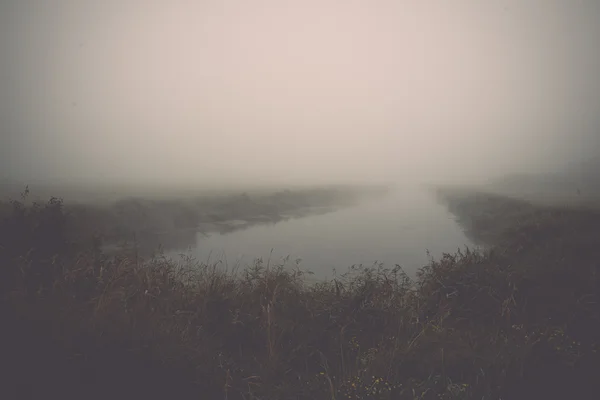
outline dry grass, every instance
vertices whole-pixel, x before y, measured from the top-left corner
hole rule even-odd
[[[5,399],[20,390],[20,397],[107,398],[308,399],[420,399],[583,398],[597,387],[600,322],[598,273],[600,221],[594,212],[535,208],[494,197],[443,194],[448,206],[461,208],[462,218],[497,239],[497,249],[484,253],[465,250],[430,262],[413,282],[399,267],[356,267],[332,281],[307,284],[300,268],[269,265],[259,260],[246,269],[234,271],[185,259],[177,264],[159,257],[147,260],[123,255],[109,258],[93,246],[84,252],[70,248],[65,231],[68,222],[60,200],[28,208],[16,201],[0,227],[3,330],[0,337]],[[496,229],[480,221],[502,221]]]

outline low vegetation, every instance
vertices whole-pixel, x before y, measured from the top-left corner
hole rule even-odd
[[[444,190],[437,193],[473,238],[486,245],[487,251],[458,250],[426,265],[413,280],[398,266],[358,266],[330,281],[308,284],[298,264],[274,265],[260,259],[246,269],[229,271],[218,264],[208,265],[186,258],[177,263],[158,257],[146,259],[125,254],[107,257],[96,242],[75,246],[68,233],[74,217],[59,200],[29,205],[23,200],[4,205],[5,216],[0,226],[0,308],[3,324],[0,334],[1,398],[61,398],[300,399],[467,399],[596,398],[600,368],[600,213],[594,210],[538,206],[489,194]]]
[[[255,192],[194,194],[175,198],[152,196],[127,197],[110,201],[92,201],[93,195],[89,194],[87,202],[68,203],[63,205],[63,211],[66,215],[66,234],[70,242],[89,245],[89,238],[94,237],[103,244],[115,247],[125,244],[135,244],[140,254],[148,256],[159,246],[187,248],[195,243],[197,231],[222,233],[240,229],[257,224],[278,222],[286,219],[330,211],[337,208],[350,206],[365,198],[385,195],[387,189],[383,187],[365,187],[335,186],[334,187],[306,188],[274,192],[260,191]],[[0,204],[0,208],[9,209],[8,204]]]

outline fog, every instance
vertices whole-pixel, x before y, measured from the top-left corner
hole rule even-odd
[[[592,156],[600,146],[600,77],[600,2],[594,0],[434,1],[272,0],[168,1],[0,0],[0,178],[31,182],[200,186],[263,185],[422,181],[475,182],[506,173],[550,171]]]

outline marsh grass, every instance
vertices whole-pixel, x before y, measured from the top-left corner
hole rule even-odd
[[[495,247],[487,252],[462,249],[432,261],[413,280],[398,266],[355,266],[329,281],[309,282],[299,265],[286,266],[259,259],[246,268],[224,268],[222,264],[201,262],[188,257],[175,262],[159,255],[146,260],[132,251],[108,257],[91,240],[88,247],[72,247],[68,234],[69,219],[60,200],[52,199],[47,204],[26,204],[25,198],[7,205],[0,228],[1,296],[3,329],[0,338],[4,398],[36,398],[61,396],[68,398],[337,399],[446,399],[585,398],[597,388],[600,321],[598,273],[600,218],[591,210],[543,209],[495,196],[442,193],[441,197],[474,234],[483,229],[487,240],[495,239]]]
[[[387,189],[378,187],[325,187],[323,188],[303,188],[291,191],[243,193],[211,194],[177,197],[130,197],[102,203],[69,203],[64,210],[72,217],[68,219],[70,240],[77,241],[96,233],[105,243],[136,242],[138,250],[147,257],[159,244],[168,245],[193,244],[198,230],[204,231],[229,232],[257,224],[275,223],[289,218],[308,215],[354,205],[359,201],[387,195]],[[232,224],[234,220],[243,224]]]

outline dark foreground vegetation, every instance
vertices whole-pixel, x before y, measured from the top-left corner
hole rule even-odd
[[[357,267],[331,281],[307,285],[299,268],[274,266],[260,260],[243,271],[226,271],[218,265],[198,264],[189,259],[176,264],[160,258],[145,260],[124,255],[107,256],[96,246],[75,245],[68,234],[74,215],[65,213],[65,206],[57,199],[41,205],[8,204],[0,228],[0,364],[0,398],[161,399],[530,399],[598,398],[600,369],[600,213],[592,209],[549,208],[487,194],[447,190],[437,193],[469,233],[490,249],[482,253],[466,250],[447,255],[423,268],[414,282],[398,267]]]

